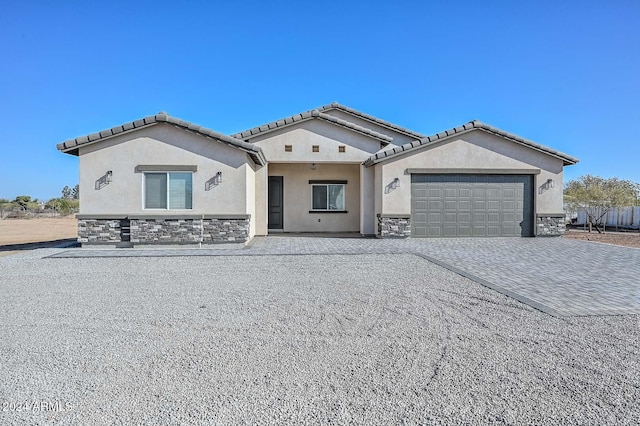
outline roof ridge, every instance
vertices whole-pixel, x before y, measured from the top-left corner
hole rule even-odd
[[[465,133],[477,129],[503,137],[512,141],[563,160],[564,165],[570,165],[575,164],[580,160],[569,155],[551,148],[494,127],[475,119],[461,125],[423,138],[419,140],[381,151],[370,156],[363,164],[367,167],[396,155],[422,146],[426,146],[448,138],[456,134]]]
[[[340,102],[333,101],[332,103],[316,108],[321,111],[332,109],[338,109],[354,115],[382,126],[390,128],[400,133],[403,133],[418,139],[425,137],[426,136],[422,134],[409,129],[371,115],[339,103]]]
[[[231,135],[232,137],[244,140],[258,135],[291,125],[297,122],[304,121],[313,118],[318,118],[332,123],[378,139],[388,143],[392,142],[393,138],[389,136],[339,118],[323,112],[318,109],[311,110],[281,119],[237,133]]]

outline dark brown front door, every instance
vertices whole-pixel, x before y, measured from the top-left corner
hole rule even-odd
[[[283,229],[283,176],[269,176],[268,181],[268,229]]]

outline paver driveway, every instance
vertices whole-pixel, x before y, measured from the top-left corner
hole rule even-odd
[[[74,249],[52,256],[65,258],[86,257],[200,256],[274,255],[353,254],[386,254],[411,253],[450,269],[484,285],[552,315],[561,316],[640,314],[640,249],[629,248],[558,238],[427,239],[385,240],[358,238],[322,238],[321,237],[288,235],[257,237],[246,247],[229,249]]]

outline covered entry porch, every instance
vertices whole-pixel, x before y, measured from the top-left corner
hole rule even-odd
[[[370,191],[363,184],[370,180],[361,175],[367,171],[361,164],[311,163],[269,163],[266,167],[266,196],[264,201],[266,212],[262,219],[266,221],[264,235],[279,233],[354,233],[369,235],[374,233],[373,229],[367,230],[365,224],[368,220],[373,226],[373,218],[367,218],[363,206],[366,199],[373,199],[372,181]],[[362,197],[368,192],[372,192],[369,197]]]

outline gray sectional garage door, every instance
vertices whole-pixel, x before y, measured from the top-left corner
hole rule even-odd
[[[413,237],[472,237],[533,236],[533,206],[532,175],[476,175],[412,174],[412,216],[411,224]]]

